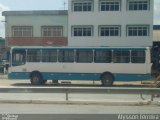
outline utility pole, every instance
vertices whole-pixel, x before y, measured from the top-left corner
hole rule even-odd
[[[68,4],[64,1],[66,0],[64,0],[63,4],[64,6],[64,11],[66,8],[66,4]]]

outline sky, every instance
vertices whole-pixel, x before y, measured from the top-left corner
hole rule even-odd
[[[67,3],[64,8],[64,1],[66,4],[68,0],[0,0],[0,37],[5,37],[4,26],[4,17],[2,17],[1,13],[3,12],[1,11],[5,11],[12,10],[10,11],[23,10],[62,10],[67,9],[67,5],[68,7]],[[160,25],[160,0],[154,0],[154,24],[156,25]]]

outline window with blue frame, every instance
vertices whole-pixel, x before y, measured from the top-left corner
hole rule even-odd
[[[72,36],[78,37],[79,36],[92,36],[93,32],[93,26],[73,26],[72,29]]]
[[[120,36],[120,32],[121,32],[120,28],[122,27],[119,26],[99,26],[99,35],[102,36]]]
[[[130,36],[149,36],[149,26],[145,26],[141,25],[143,26],[127,26],[127,33],[128,31],[127,35]]]
[[[150,8],[150,0],[128,0],[128,10],[132,11],[141,10],[149,10]]]
[[[119,0],[101,0],[99,1],[100,11],[120,11],[121,7],[121,1]]]
[[[86,11],[90,12],[88,11],[93,11],[93,1],[91,0],[86,0],[76,1],[76,0],[72,2],[72,8],[74,12],[88,12]]]

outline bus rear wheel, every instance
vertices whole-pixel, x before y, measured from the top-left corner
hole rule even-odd
[[[102,86],[107,86],[108,87],[113,85],[114,79],[113,75],[110,73],[104,73],[103,75],[102,73],[101,80]]]
[[[31,84],[34,85],[41,85],[45,84],[45,83],[42,78],[41,74],[37,72],[33,73],[32,72],[31,79]]]

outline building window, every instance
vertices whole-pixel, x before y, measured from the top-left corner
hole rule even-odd
[[[87,11],[93,11],[93,1],[91,0],[84,0],[80,1],[73,1],[72,4],[72,8],[74,12],[78,12]]]
[[[150,8],[149,0],[128,0],[128,10],[132,11],[137,10],[149,10],[150,9],[149,6]]]
[[[100,11],[120,11],[121,4],[120,0],[100,0]]]
[[[33,27],[29,26],[13,26],[12,29],[12,36],[15,37],[32,37],[33,35]]]
[[[72,36],[92,36],[93,32],[93,26],[76,26],[72,27]]]
[[[62,37],[63,35],[63,27],[61,26],[42,26],[42,37]]]
[[[99,35],[102,36],[120,36],[120,28],[122,27],[118,26],[99,26]]]
[[[127,32],[128,36],[149,36],[149,27],[147,26],[128,26],[127,28],[128,34]]]

